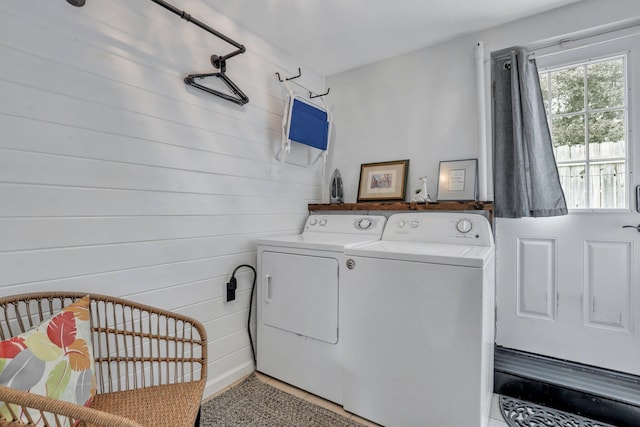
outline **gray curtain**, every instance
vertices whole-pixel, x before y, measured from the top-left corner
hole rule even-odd
[[[494,200],[496,217],[514,218],[555,216],[567,214],[567,209],[552,149],[552,143],[542,96],[536,62],[529,59],[527,51],[521,48],[514,48],[494,54],[492,74],[493,84],[494,134]]]

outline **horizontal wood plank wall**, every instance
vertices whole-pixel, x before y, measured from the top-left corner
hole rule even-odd
[[[210,348],[209,394],[251,369],[251,352],[245,330],[252,275],[247,269],[240,271],[238,301],[225,303],[225,285],[236,265],[255,264],[255,239],[262,236],[299,231],[306,216],[308,203],[321,203],[322,165],[308,168],[280,164],[273,156],[280,141],[285,92],[273,74],[295,75],[301,64],[197,0],[175,1],[174,5],[248,47],[247,52],[228,61],[227,73],[250,98],[250,103],[242,107],[184,85],[186,74],[214,72],[208,58],[213,54],[226,54],[236,49],[148,0],[88,0],[84,8],[74,8],[64,0],[3,0],[0,7],[0,295],[46,290],[77,290],[121,296],[196,317],[207,326]],[[304,85],[322,94],[324,87],[323,79],[304,69]]]

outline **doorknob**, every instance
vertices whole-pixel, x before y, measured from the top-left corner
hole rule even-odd
[[[640,224],[636,225],[638,226],[628,225],[622,226],[622,228],[635,228],[639,233],[640,231]]]

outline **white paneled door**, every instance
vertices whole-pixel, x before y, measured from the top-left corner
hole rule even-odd
[[[554,218],[496,219],[497,345],[632,374],[640,375],[640,231],[622,226],[640,224],[640,216],[634,190],[640,182],[636,172],[640,167],[640,144],[635,130],[640,128],[640,91],[635,85],[640,79],[640,26],[576,41],[575,49],[556,48],[555,52],[536,52],[536,62],[542,71],[547,103],[557,160],[561,168],[576,163],[585,173],[562,185],[571,211],[568,215]],[[614,173],[619,202],[629,196],[623,207],[615,203],[595,203],[599,195],[606,193],[598,184],[598,167],[612,159],[602,159],[602,148],[611,145],[611,141],[626,141],[626,173]],[[562,130],[579,122],[583,136],[579,144],[567,145]],[[589,154],[567,162],[559,149],[583,149],[589,142]],[[573,181],[592,186],[584,203],[576,203]],[[604,136],[598,137],[599,118],[608,114],[617,117]],[[597,70],[626,64],[626,80],[619,72],[600,79]],[[569,106],[568,99],[579,101]],[[619,135],[612,131],[618,126]]]
[[[640,232],[633,228],[623,228],[624,225],[639,225],[640,214],[633,212],[617,213],[573,213],[563,217],[527,219],[497,219],[497,281],[498,285],[497,344],[502,346],[633,374],[640,375]]]

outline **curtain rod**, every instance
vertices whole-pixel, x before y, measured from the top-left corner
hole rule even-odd
[[[551,42],[535,44],[535,43],[525,47],[529,54],[530,58],[539,58],[557,53],[556,48],[560,48],[564,51],[573,48],[579,48],[628,37],[640,34],[640,19],[635,19],[629,20],[622,24],[614,25],[603,27],[598,31],[582,31],[582,35],[566,36]],[[496,60],[508,58],[513,50],[523,46],[516,46],[492,52],[491,55],[492,59]],[[579,43],[590,39],[601,38],[608,35],[615,35],[612,37],[601,40],[594,40],[590,43],[580,44]]]
[[[556,47],[570,48],[573,44],[588,40],[590,39],[623,32],[625,33],[606,40],[607,41],[632,36],[640,32],[640,19],[634,19],[623,24],[607,26],[599,30],[583,32],[583,35],[569,36],[549,43],[529,46],[528,50],[535,54],[534,52]],[[633,31],[629,34],[626,34],[627,30],[632,30],[634,29],[637,31]],[[598,40],[591,44],[601,43]],[[582,47],[591,45],[588,43]]]

